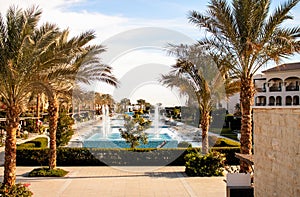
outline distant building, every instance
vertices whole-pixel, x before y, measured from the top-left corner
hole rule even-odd
[[[254,84],[256,89],[255,100],[255,106],[288,106],[295,105],[295,106],[299,105],[299,99],[300,93],[299,89],[300,81],[300,62],[295,63],[289,63],[280,65],[270,69],[268,69],[262,72],[263,74],[256,75],[254,78]]]
[[[277,66],[266,70],[261,73],[254,76],[254,83],[256,90],[254,105],[257,106],[300,106],[299,100],[300,94],[300,62],[295,63],[288,63]],[[236,104],[240,102],[239,99],[239,92],[230,97],[227,101],[225,100],[221,101],[221,106],[227,109],[229,113],[234,113]]]

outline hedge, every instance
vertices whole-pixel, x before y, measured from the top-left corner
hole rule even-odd
[[[165,165],[174,166],[185,166],[185,161],[184,157],[188,152],[186,148],[167,149],[104,149],[72,148],[57,148],[57,166],[104,166],[108,165],[113,166],[161,166]],[[49,148],[25,148],[23,149],[17,149],[17,166],[47,166],[49,158]],[[239,165],[239,160],[235,156],[235,152],[239,152],[239,148],[212,148],[212,150],[225,154],[226,158],[225,164],[232,165]],[[189,148],[190,151],[196,150],[200,150],[196,148]]]
[[[21,144],[17,145],[17,148],[47,148],[48,144],[48,139],[45,137],[38,137],[34,139]]]

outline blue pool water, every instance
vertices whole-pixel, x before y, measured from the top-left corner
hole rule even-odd
[[[95,134],[91,136],[83,141],[83,147],[92,148],[130,148],[130,144],[126,143],[124,139],[121,138],[120,133],[112,133],[105,138],[100,134],[102,133],[95,133]],[[154,134],[148,134],[148,144],[144,144],[142,143],[136,148],[156,148],[160,146],[160,145],[164,143],[164,146],[161,148],[176,148],[178,144],[178,141],[171,138],[167,133],[162,133],[164,134],[159,134],[159,138],[155,138]]]

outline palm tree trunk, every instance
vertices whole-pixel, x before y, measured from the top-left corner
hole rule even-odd
[[[49,164],[49,168],[51,169],[55,169],[56,167],[56,134],[58,119],[58,111],[59,107],[57,98],[55,95],[54,98],[50,99],[49,100],[49,105],[48,109],[49,117],[49,124],[50,142],[50,151]]]
[[[241,108],[242,115],[241,136],[240,141],[241,145],[240,152],[243,154],[252,154],[252,111],[251,106],[253,105],[254,101],[254,92],[255,94],[252,78],[246,77],[245,77],[241,79],[241,92],[240,96]],[[242,161],[240,163],[240,172],[249,172],[251,171],[251,167],[246,163]]]
[[[7,108],[6,121],[6,131],[5,152],[4,173],[4,181],[3,179],[4,184],[10,187],[11,186],[15,185],[16,177],[16,133],[18,128],[19,122],[19,107],[17,106],[12,106],[14,107],[9,107]]]
[[[36,132],[39,133],[39,128],[40,124],[39,126],[40,112],[40,94],[37,94],[36,109],[36,118],[37,116],[36,125]]]
[[[210,122],[210,117],[209,112],[205,111],[206,112],[202,112],[201,117],[201,121],[200,119],[201,124],[202,134],[202,152],[203,154],[207,154],[209,149],[208,140],[208,133]]]

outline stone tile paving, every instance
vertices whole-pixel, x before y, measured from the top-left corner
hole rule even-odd
[[[135,168],[131,167],[126,169],[122,167],[122,169],[110,167],[61,167],[64,169],[70,171],[66,178],[31,178],[22,176],[34,168],[32,167],[17,167],[17,178],[18,182],[27,183],[31,184],[30,189],[34,192],[34,196],[51,197],[82,197],[86,196],[93,197],[104,196],[111,197],[132,197],[136,196],[149,197],[161,196],[184,197],[192,196],[196,197],[200,196],[209,197],[222,197],[226,196],[226,185],[224,181],[225,177],[186,177],[183,166],[177,167],[168,167],[152,168],[154,167]],[[3,178],[3,166],[0,173],[1,181]]]

